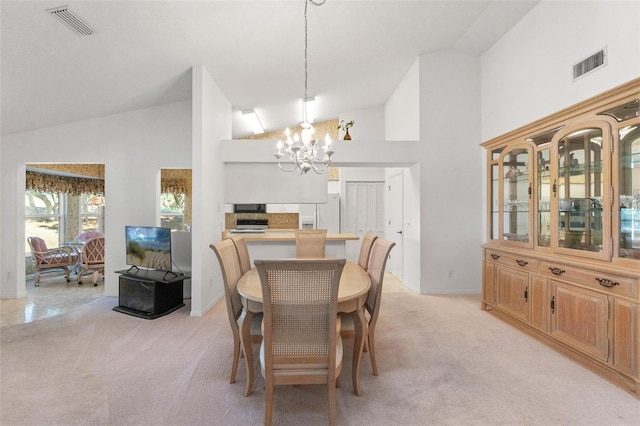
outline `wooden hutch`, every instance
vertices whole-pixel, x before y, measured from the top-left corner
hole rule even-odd
[[[640,355],[640,78],[557,113],[482,144],[487,154],[487,241],[483,246],[483,283],[482,308],[537,338],[619,386],[640,397],[639,359]]]

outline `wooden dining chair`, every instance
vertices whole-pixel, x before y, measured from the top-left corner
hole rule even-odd
[[[372,365],[373,375],[378,376],[378,370],[375,355],[375,330],[380,309],[382,286],[385,272],[386,264],[389,254],[395,243],[381,238],[377,238],[372,245],[367,271],[371,282],[371,286],[365,304],[366,316],[368,317],[367,321],[365,345],[365,350],[369,352]],[[351,336],[355,335],[355,328],[353,314],[341,314],[342,320],[341,332],[342,336]]]
[[[336,382],[342,367],[342,340],[338,329],[337,301],[340,279],[345,263],[345,259],[298,259],[294,260],[258,260],[254,262],[260,277],[263,296],[264,319],[263,324],[263,340],[260,352],[261,371],[265,379],[265,425],[270,425],[272,420],[274,386],[279,385],[314,384],[326,384],[328,388],[329,424],[335,424],[336,412]]]
[[[233,242],[235,246],[239,259],[242,274],[244,274],[251,269],[251,264],[250,257],[247,244],[245,238],[237,235],[230,236],[230,238]]]
[[[231,384],[235,382],[235,377],[237,370],[239,358],[241,353],[240,336],[238,321],[243,309],[240,296],[237,290],[237,284],[242,274],[237,251],[234,242],[230,239],[226,239],[214,245],[212,243],[210,247],[216,255],[219,261],[224,283],[225,297],[227,308],[229,321],[233,336],[233,352],[232,369],[230,379]],[[262,315],[256,315],[253,319],[251,326],[251,339],[254,343],[258,343],[262,340],[261,329]]]
[[[361,245],[358,260],[358,265],[366,271],[368,268],[368,264],[369,258],[374,241],[378,238],[375,234],[371,232],[367,232],[364,236]]]
[[[296,258],[325,258],[325,248],[327,229],[295,229],[296,247]]]

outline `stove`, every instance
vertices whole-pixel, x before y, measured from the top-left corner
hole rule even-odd
[[[236,230],[263,230],[268,228],[268,219],[237,219]]]

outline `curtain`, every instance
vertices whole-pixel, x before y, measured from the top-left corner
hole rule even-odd
[[[100,179],[81,178],[53,175],[27,171],[26,174],[26,189],[41,192],[58,192],[73,195],[79,195],[83,193],[104,194],[104,181]]]

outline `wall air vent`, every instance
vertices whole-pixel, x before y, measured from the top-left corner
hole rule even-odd
[[[70,10],[69,10],[68,6],[63,6],[50,9],[46,9],[46,11],[63,23],[72,30],[77,33],[81,35],[90,35],[94,33],[94,30],[87,24]]]
[[[606,47],[577,63],[573,65],[573,81],[601,67],[605,66],[607,62]]]

